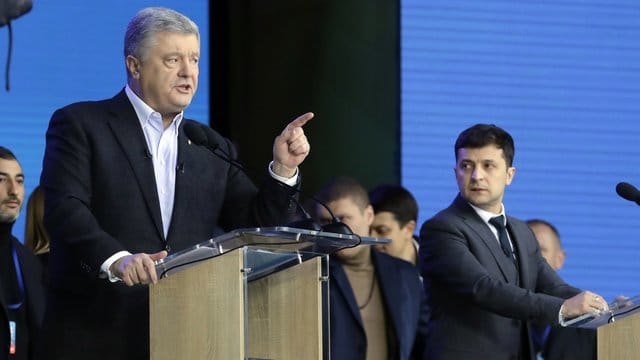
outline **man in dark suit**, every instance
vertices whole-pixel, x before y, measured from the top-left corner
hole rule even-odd
[[[42,354],[49,359],[84,359],[89,355],[95,359],[149,359],[148,288],[143,285],[157,282],[154,262],[173,252],[181,250],[211,238],[217,231],[252,226],[271,226],[285,222],[295,209],[293,186],[298,186],[298,166],[308,154],[310,148],[302,127],[314,114],[308,113],[291,122],[275,140],[273,148],[273,161],[262,187],[258,190],[245,174],[214,155],[207,149],[188,140],[183,128],[197,124],[185,118],[183,112],[190,103],[198,84],[199,34],[196,24],[182,14],[163,8],[146,8],[137,13],[127,27],[124,46],[127,84],[124,90],[109,100],[73,104],[58,110],[53,115],[48,130],[41,185],[45,193],[45,224],[51,237],[50,274],[50,291],[44,325],[47,338]],[[235,152],[230,142],[208,128],[204,128],[222,151],[235,159]]]
[[[592,329],[587,329],[571,327],[553,327],[547,324],[532,324],[532,334],[534,353],[541,358],[547,360],[593,360],[597,359],[596,336],[596,331]],[[545,220],[533,219],[526,222],[533,232],[539,245],[542,255],[552,268],[556,271],[560,270],[564,264],[566,254],[562,246],[559,233],[555,226]]]
[[[20,212],[24,199],[24,174],[21,167],[14,154],[7,148],[0,146],[0,325],[0,342],[2,346],[0,353],[0,359],[36,359],[34,350],[39,334],[44,312],[44,292],[42,275],[43,271],[38,259],[11,234],[13,226]]]
[[[428,315],[425,298],[417,270],[412,264],[372,249],[370,245],[360,245],[355,247],[343,249],[331,256],[329,268],[330,294],[329,316],[330,330],[330,349],[331,359],[341,360],[378,359],[423,359],[425,354],[425,334]],[[366,191],[358,182],[351,178],[339,177],[330,182],[318,193],[317,198],[325,203],[338,219],[350,227],[354,234],[367,237],[374,215]],[[315,211],[320,222],[329,223],[332,218],[327,209],[318,205]]]
[[[505,214],[503,203],[504,190],[512,181],[516,171],[513,166],[514,146],[512,137],[504,130],[494,125],[479,124],[462,131],[455,144],[456,165],[454,170],[460,192],[451,205],[426,222],[421,229],[420,264],[431,312],[427,348],[431,359],[533,359],[530,321],[552,324],[562,323],[568,319],[588,312],[604,310],[608,306],[601,297],[588,291],[583,292],[564,283],[542,257],[534,235],[525,223]]]

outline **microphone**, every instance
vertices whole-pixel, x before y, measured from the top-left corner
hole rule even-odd
[[[636,204],[640,205],[640,191],[634,186],[628,183],[624,182],[617,183],[616,190],[617,194],[624,199],[635,202]]]
[[[234,159],[226,152],[221,148],[215,135],[212,129],[206,125],[188,122],[184,126],[185,133],[192,143],[205,147],[213,154],[219,158],[237,168],[246,174],[249,173],[242,164]],[[352,235],[353,233],[347,225],[341,222],[337,218],[328,206],[314,197],[306,194],[296,187],[292,187],[277,180],[273,179],[279,186],[285,186],[323,206],[329,213],[332,219],[332,222],[323,226],[317,224],[296,198],[292,198],[305,217],[302,219],[289,224],[289,226],[299,228],[318,231],[332,232],[347,235]]]

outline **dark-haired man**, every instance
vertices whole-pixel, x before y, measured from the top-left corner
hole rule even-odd
[[[477,124],[460,133],[454,147],[456,163],[453,169],[460,192],[451,205],[437,214],[422,226],[420,234],[420,264],[431,312],[428,335],[427,349],[431,359],[533,359],[531,340],[531,321],[552,324],[558,324],[585,313],[606,309],[607,303],[598,295],[588,291],[583,292],[564,283],[542,257],[534,235],[524,222],[507,215],[503,202],[505,188],[512,182],[516,170],[513,166],[514,144],[511,135],[495,125]]]
[[[402,186],[392,185],[382,185],[377,187],[369,192],[369,198],[375,214],[371,228],[371,236],[381,238],[386,238],[391,240],[390,244],[378,245],[375,246],[376,250],[382,251],[411,263],[415,265],[417,261],[418,245],[414,235],[418,214],[418,206],[416,201],[412,194]]]
[[[36,359],[34,350],[40,329],[44,312],[44,306],[43,272],[39,260],[11,234],[14,223],[18,217],[24,201],[25,190],[24,185],[24,175],[21,166],[13,153],[7,148],[0,146],[0,343],[3,347],[0,351],[0,360],[7,359]]]
[[[342,249],[331,256],[329,269],[330,281],[330,347],[331,359],[346,360],[397,359],[401,360],[418,359],[425,359],[425,334],[428,315],[425,298],[417,270],[413,265],[372,249],[370,245],[360,245],[355,247]],[[367,237],[374,214],[366,190],[354,179],[346,177],[337,177],[322,188],[316,197],[327,205],[338,219],[350,227],[354,234]],[[324,207],[317,205],[315,211],[318,221],[326,224],[332,220],[332,216]]]

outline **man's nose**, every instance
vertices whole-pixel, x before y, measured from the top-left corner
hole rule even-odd
[[[185,77],[193,75],[197,69],[198,65],[193,63],[189,61],[184,61],[180,69],[179,75],[181,76],[185,76]]]
[[[17,188],[16,184],[14,180],[8,179],[7,182],[7,191],[9,195],[16,195],[17,193]]]

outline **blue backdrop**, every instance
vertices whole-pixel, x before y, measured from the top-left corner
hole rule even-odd
[[[4,92],[4,76],[0,81],[0,144],[13,150],[22,164],[26,177],[26,195],[39,183],[47,124],[53,111],[72,102],[110,98],[124,87],[126,79],[123,51],[124,32],[129,21],[140,9],[149,6],[164,6],[172,8],[188,16],[199,25],[201,37],[200,77],[198,91],[186,113],[189,117],[209,124],[209,57],[208,2],[201,0],[179,1],[118,0],[102,1],[61,0],[57,1],[34,1],[33,11],[13,21],[13,58],[11,64],[11,92]],[[4,69],[8,48],[8,28],[3,26],[0,30],[0,63]],[[23,241],[24,221],[24,206],[22,215],[14,227],[14,233]]]

